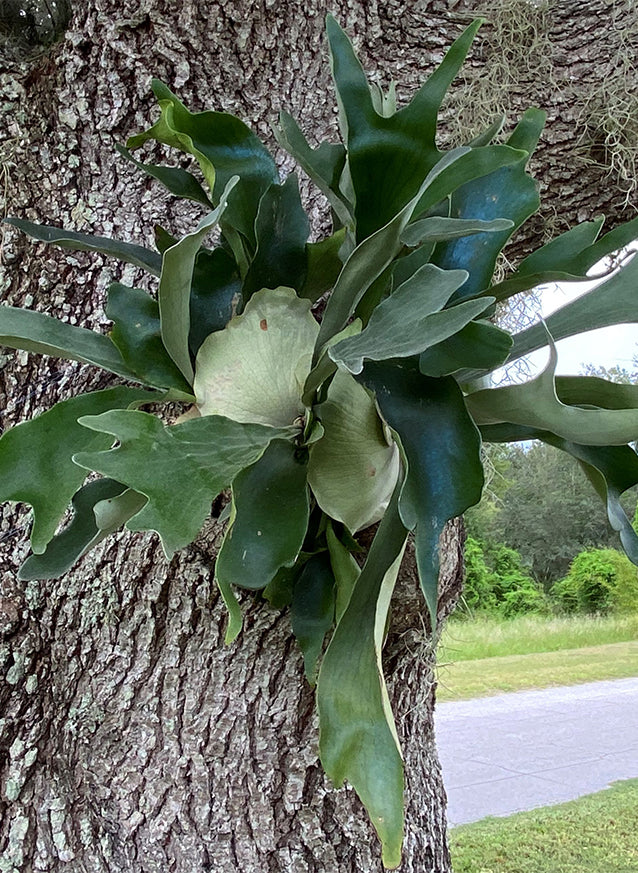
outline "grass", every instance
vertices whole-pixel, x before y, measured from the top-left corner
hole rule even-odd
[[[494,657],[558,651],[630,641],[638,639],[638,614],[611,616],[590,616],[546,617],[534,615],[522,616],[508,620],[489,617],[481,617],[470,620],[452,620],[448,622],[444,631],[440,649],[442,660],[464,661]]]
[[[450,622],[444,632],[438,655],[438,700],[449,700],[476,697],[525,689],[577,684],[585,682],[638,676],[638,614],[629,616],[546,618],[535,616],[521,617],[507,621],[490,618]]]
[[[638,869],[638,779],[616,783],[604,791],[561,805],[518,814],[505,818],[492,818],[455,828],[449,833],[454,873],[636,873]]]
[[[624,678],[638,676],[638,641],[551,652],[508,656],[447,663],[439,662],[437,699],[441,701],[477,697],[526,689],[578,684],[585,682]]]

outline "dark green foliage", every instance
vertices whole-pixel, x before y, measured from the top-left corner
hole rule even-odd
[[[621,249],[634,241],[638,233],[638,218],[626,223],[597,239],[605,219],[601,217],[592,222],[586,222],[569,230],[547,243],[522,261],[513,276],[492,287],[491,291],[499,300],[503,300],[521,291],[552,282],[583,280],[590,269],[608,255]],[[552,334],[557,338],[556,330]]]
[[[247,302],[253,293],[263,288],[291,287],[299,292],[303,287],[307,273],[307,260],[306,245],[310,230],[308,218],[301,204],[297,176],[293,174],[288,177],[283,185],[271,185],[261,199],[255,221],[256,251],[243,283],[243,304]]]
[[[397,487],[373,542],[365,564],[323,659],[317,691],[317,699],[320,718],[320,751],[324,768],[338,787],[347,779],[356,789],[368,811],[390,859],[400,858],[404,809],[395,800],[403,788],[401,756],[394,724],[386,718],[389,701],[384,680],[378,681],[380,655],[391,594],[398,571],[398,562],[405,546],[406,532],[399,515]],[[375,754],[375,763],[371,768],[368,756]],[[357,670],[351,670],[352,663],[357,664]]]
[[[279,182],[275,162],[263,144],[241,120],[222,112],[191,113],[163,83],[154,79],[153,90],[162,110],[161,118],[152,128],[129,139],[126,147],[136,149],[149,139],[189,152],[198,160],[202,172],[212,191],[212,203],[218,205],[231,178],[239,177],[239,186],[229,204],[225,220],[231,229],[240,233],[252,247],[255,242],[255,219],[261,197],[271,185]]]
[[[499,492],[491,495],[467,515],[471,534],[484,542],[504,542],[517,550],[537,581],[547,588],[566,574],[570,563],[579,552],[586,548],[600,546],[612,547],[618,545],[618,534],[612,530],[606,517],[605,508],[595,492],[569,455],[543,443],[537,443],[500,448],[496,461],[500,469],[493,481]],[[626,449],[631,462],[631,449]],[[630,496],[627,504],[634,506]]]
[[[137,245],[94,235],[78,233],[55,227],[35,224],[31,222],[14,218],[9,218],[5,221],[28,234],[35,239],[77,251],[96,251],[141,268],[155,275],[159,275],[161,270],[161,258],[154,252]]]
[[[638,258],[634,257],[620,272],[616,273],[604,282],[553,313],[546,320],[545,325],[539,324],[533,325],[517,335],[509,359],[513,361],[537,349],[547,345],[548,330],[555,341],[587,331],[593,320],[598,328],[618,324],[635,322],[638,318],[638,301],[634,292],[638,275]]]
[[[167,389],[172,388],[185,394],[190,393],[190,387],[168,354],[161,339],[159,307],[156,300],[143,290],[114,283],[109,287],[107,305],[104,313],[114,322],[109,336],[119,350],[124,361],[142,382],[163,387]]]
[[[607,613],[633,612],[638,611],[638,571],[625,555],[613,549],[593,549],[581,553],[574,559],[566,577],[555,584],[552,590],[552,595],[560,607],[568,612]]]
[[[236,475],[232,485],[234,516],[231,520],[217,559],[216,571],[218,578],[245,588],[261,589],[272,580],[280,569],[294,564],[301,550],[308,526],[309,510],[309,497],[306,481],[307,453],[298,451],[288,440],[274,440],[256,462]]]
[[[161,182],[171,193],[184,199],[191,200],[201,204],[208,208],[212,208],[212,203],[200,182],[190,173],[181,168],[152,165],[139,161],[131,154],[129,150],[121,146],[115,146],[120,155],[153,178]]]
[[[33,551],[37,554],[44,552],[73,497],[83,484],[86,474],[73,460],[77,452],[108,449],[113,441],[105,434],[89,431],[80,425],[79,419],[85,416],[97,416],[108,410],[118,410],[158,400],[160,395],[140,389],[119,387],[80,395],[63,401],[30,422],[25,422],[5,432],[0,439],[0,501],[10,500],[27,502],[32,506],[34,515],[31,539]]]
[[[498,255],[513,232],[538,209],[540,202],[535,183],[525,170],[529,156],[533,151],[544,126],[545,114],[536,110],[528,110],[507,142],[510,147],[524,151],[522,157],[513,165],[501,168],[462,187],[453,194],[451,200],[451,215],[456,218],[488,220],[505,216],[512,221],[512,227],[498,234],[481,234],[437,245],[433,260],[440,266],[449,269],[451,265],[469,270],[470,277],[458,295],[463,298],[472,296],[487,289],[491,281]]]
[[[546,612],[548,608],[548,601],[538,585],[523,569],[520,555],[514,550],[502,544],[485,547],[472,537],[468,537],[466,545],[466,570],[463,600],[465,605],[473,612],[486,612],[508,618],[521,614]]]
[[[347,37],[333,18],[328,17],[327,29],[332,55],[332,67],[345,129],[341,132],[347,145],[354,198],[358,242],[366,238],[388,223],[417,192],[423,180],[443,155],[435,144],[438,110],[448,88],[463,62],[480,23],[476,22],[453,44],[440,68],[422,87],[410,104],[396,113],[379,114],[366,76]]]
[[[496,368],[506,359],[512,344],[511,335],[487,321],[474,320],[451,337],[433,346],[421,355],[419,364],[422,374],[434,377],[452,374],[471,366],[484,367],[489,370]]]
[[[406,475],[399,501],[399,511],[406,529],[414,530],[419,576],[433,624],[436,618],[438,569],[438,540],[445,523],[479,501],[483,485],[483,470],[480,462],[478,434],[464,407],[460,390],[453,379],[430,379],[421,374],[416,360],[379,364],[370,362],[366,365],[361,380],[366,386],[374,391],[385,419],[398,435],[406,464]],[[476,451],[467,451],[471,445]]]
[[[221,247],[211,251],[201,249],[195,260],[190,291],[190,324],[188,342],[191,355],[195,357],[204,340],[212,333],[223,329],[240,307],[242,298],[241,289],[242,285],[237,266],[233,257]]]
[[[67,527],[50,541],[41,555],[33,554],[24,563],[20,569],[19,579],[26,580],[57,578],[65,573],[94,542],[100,533],[94,510],[97,503],[116,497],[126,490],[125,486],[111,479],[103,478],[88,483],[75,493],[72,499],[73,518]]]
[[[335,577],[332,567],[330,555],[327,551],[323,551],[308,560],[295,583],[291,603],[291,623],[293,632],[304,655],[305,673],[310,682],[315,683],[319,658],[321,654],[325,637],[332,627],[335,617],[336,594]]]
[[[463,605],[472,612],[481,611],[491,612],[496,610],[497,604],[496,596],[494,591],[495,585],[492,571],[487,566],[483,549],[480,542],[468,535],[465,546],[465,572],[463,594]]]

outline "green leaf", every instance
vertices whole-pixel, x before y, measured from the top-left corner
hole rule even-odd
[[[392,285],[395,289],[399,287],[408,280],[422,267],[429,262],[434,248],[434,245],[423,245],[405,254],[403,254],[391,263],[390,267],[392,279]]]
[[[494,138],[500,134],[504,126],[507,116],[504,113],[496,118],[494,122],[486,128],[482,134],[480,134],[470,141],[469,145],[473,147],[479,147],[488,145]]]
[[[341,229],[325,239],[318,242],[306,244],[307,258],[307,274],[303,285],[298,295],[314,303],[325,293],[333,287],[343,266],[339,253],[345,239],[345,229]]]
[[[558,398],[563,403],[574,406],[590,406],[608,409],[617,409],[638,408],[638,385],[611,382],[601,378],[586,376],[555,376],[555,387]]]
[[[564,404],[557,395],[554,378],[558,355],[552,342],[549,365],[539,376],[525,383],[478,391],[466,397],[467,407],[477,425],[510,422],[550,431],[567,440],[588,445],[622,445],[638,438],[638,408],[584,408]],[[612,388],[609,394],[612,404],[617,392]],[[600,405],[604,405],[604,399],[599,390]]]
[[[120,155],[150,176],[158,180],[173,194],[179,197],[203,204],[208,209],[212,209],[213,205],[200,183],[192,174],[181,168],[149,164],[144,163],[135,159],[129,150],[117,144],[116,149]]]
[[[232,484],[233,514],[216,562],[216,575],[221,582],[251,589],[262,589],[273,579],[280,567],[293,565],[300,552],[308,526],[309,512],[309,499],[306,481],[307,459],[297,456],[296,446],[288,441],[274,440],[257,461],[236,476]]]
[[[159,307],[157,301],[142,289],[128,287],[115,282],[108,287],[108,301],[105,310],[107,317],[115,322],[109,336],[119,350],[125,363],[143,383],[159,388],[171,389],[184,395],[184,399],[192,397],[191,388],[169,356],[161,340]]]
[[[235,595],[230,584],[226,581],[220,580],[216,575],[215,579],[228,613],[228,624],[225,635],[224,643],[229,646],[237,637],[241,631],[243,626],[243,617],[240,604]]]
[[[195,261],[204,239],[218,222],[226,207],[226,199],[237,183],[238,179],[234,177],[229,182],[216,209],[200,221],[196,230],[181,239],[164,253],[158,296],[162,341],[168,353],[180,370],[188,383],[192,384],[194,374],[189,351],[190,315],[190,299]]]
[[[275,161],[257,136],[239,119],[227,113],[210,111],[191,113],[167,87],[156,79],[151,86],[161,108],[161,116],[157,123],[148,130],[127,140],[128,148],[135,149],[152,139],[193,155],[197,160],[204,176],[212,191],[215,205],[221,203],[225,190],[232,177],[238,176],[239,180],[223,219],[247,238],[254,243],[254,223],[260,198],[271,184],[279,181]]]
[[[320,421],[312,416],[309,416],[307,420],[303,435],[302,445],[307,448],[309,447],[319,440],[324,436],[325,430]]]
[[[581,269],[586,265],[588,270],[608,255],[619,251],[634,242],[638,237],[638,217],[613,229],[598,240],[587,250],[583,253],[584,257],[579,258],[579,265]]]
[[[513,361],[549,344],[548,332],[556,343],[561,339],[599,328],[617,324],[638,322],[638,295],[636,291],[638,280],[638,257],[634,256],[623,268],[601,284],[561,308],[545,319],[545,325],[538,323],[515,335],[514,342],[508,361]]]
[[[234,317],[225,329],[209,336],[198,353],[194,386],[198,404],[203,415],[224,415],[237,421],[254,422],[275,426],[291,425],[305,412],[301,399],[303,385],[309,372],[312,352],[319,328],[310,311],[310,302],[297,297],[292,288],[263,289],[252,296],[242,315]]]
[[[475,367],[491,370],[501,365],[506,358],[512,345],[512,339],[509,333],[486,321],[479,320],[471,322],[454,335],[423,352],[420,357],[419,368],[424,375],[436,378],[454,373],[464,368]]]
[[[479,501],[483,484],[483,471],[480,456],[480,436],[466,410],[460,389],[453,378],[431,379],[419,373],[414,360],[404,362],[366,363],[360,381],[375,392],[377,403],[384,418],[399,437],[407,465],[407,471],[399,502],[399,509],[403,523],[409,529],[415,529],[416,556],[421,584],[430,613],[433,628],[436,622],[438,575],[439,566],[438,541],[445,524]]]
[[[581,223],[537,249],[520,262],[517,273],[521,275],[541,274],[548,271],[557,270],[562,272],[580,274],[584,275],[593,264],[588,260],[587,253],[597,238],[605,218],[600,217],[594,221]]]
[[[279,127],[273,128],[277,141],[296,161],[327,198],[342,227],[349,227],[353,220],[351,213],[352,207],[340,187],[340,182],[346,160],[346,151],[343,145],[323,142],[315,149],[311,148],[296,122],[287,112],[281,111],[279,118]]]
[[[43,554],[30,556],[20,569],[18,576],[23,580],[56,578],[68,570],[78,558],[85,554],[118,529],[144,505],[146,498],[110,479],[100,479],[88,483],[78,491],[72,500],[74,516],[69,525],[51,540]],[[108,487],[102,483],[113,483]]]
[[[302,401],[308,408],[314,406],[316,402],[321,402],[326,398],[315,396],[322,394],[328,385],[330,377],[337,371],[337,364],[330,358],[328,353],[331,347],[341,340],[359,333],[363,327],[360,318],[354,318],[345,328],[330,339],[324,348],[316,364],[310,372],[305,382]]]
[[[156,224],[154,227],[154,240],[156,248],[162,256],[166,250],[170,248],[178,242],[178,239],[173,236],[160,225]]]
[[[139,382],[139,377],[126,364],[120,352],[109,337],[90,330],[72,325],[40,312],[7,306],[0,306],[0,344],[15,349],[22,349],[34,353],[92,364],[127,379]]]
[[[347,778],[360,797],[382,842],[384,866],[394,868],[400,864],[403,833],[403,765],[381,666],[381,650],[389,602],[405,545],[407,533],[399,517],[396,491],[373,542],[366,562],[322,661],[317,687],[317,702],[320,724],[319,744],[321,761],[325,772],[338,789]]]
[[[373,105],[376,112],[380,115],[386,117],[390,117],[397,112],[396,89],[396,83],[392,80],[386,93],[381,86],[377,82],[370,83],[370,89]]]
[[[465,281],[468,274],[464,271],[442,271],[428,263],[373,310],[368,326],[358,335],[343,340],[330,348],[328,354],[337,363],[356,375],[362,371],[364,359],[381,360],[414,356],[455,334],[475,318],[484,312],[489,299],[473,300],[441,311],[452,295]]]
[[[331,565],[334,578],[336,595],[335,610],[337,623],[339,622],[348,604],[355,585],[361,573],[361,569],[352,554],[335,533],[333,524],[329,520],[326,530],[326,536]]]
[[[271,581],[262,592],[262,596],[271,604],[274,609],[282,610],[289,606],[292,602],[294,583],[304,565],[305,561],[311,556],[302,554],[293,567],[282,567],[276,574]]]
[[[98,479],[83,486],[72,498],[73,518],[62,532],[53,537],[42,554],[30,556],[21,566],[18,575],[19,580],[25,581],[55,579],[67,572],[79,558],[103,537],[97,539],[100,533],[93,510],[97,502],[117,496],[125,490],[125,486],[111,479]]]
[[[168,427],[153,415],[128,410],[81,417],[81,424],[92,431],[112,435],[120,444],[109,451],[80,451],[73,458],[77,465],[113,478],[147,497],[149,502],[126,524],[131,531],[153,530],[160,535],[166,555],[170,558],[174,552],[193,541],[210,511],[212,502],[221,491],[228,487],[239,472],[257,460],[272,439],[290,437],[290,431],[259,425],[241,424],[219,416],[206,416]]]
[[[454,165],[446,167],[437,177],[433,183],[422,195],[414,211],[414,216],[421,216],[441,207],[442,203],[448,206],[449,197],[471,182],[496,173],[526,160],[528,156],[526,151],[506,145],[497,145],[478,148],[463,147],[465,152]]]
[[[624,491],[638,483],[638,461],[635,451],[627,445],[621,447],[603,447],[603,451],[598,447],[583,447],[578,455],[574,449],[570,453],[577,458],[596,491],[606,504],[608,518],[611,527],[619,533],[622,546],[631,561],[638,566],[638,536],[619,499]],[[598,452],[592,458],[591,448]]]
[[[329,388],[326,401],[319,406],[317,412],[325,430],[324,437],[311,446],[308,473],[308,480],[319,506],[330,517],[345,524],[348,529],[353,532],[368,526],[381,518],[387,506],[399,473],[400,463],[397,447],[386,439],[382,422],[369,395],[349,374],[338,370]]]
[[[310,684],[315,685],[319,659],[322,652],[325,636],[331,628],[335,619],[335,580],[328,552],[323,552],[310,558],[305,564],[301,573],[295,582],[291,607],[291,624],[293,632],[303,653],[305,674]]]
[[[121,528],[124,523],[141,509],[146,502],[146,497],[129,488],[117,495],[105,498],[95,503],[93,512],[101,539]]]
[[[223,248],[217,248],[212,251],[201,248],[195,258],[190,295],[190,314],[189,347],[192,357],[196,355],[205,339],[212,333],[223,329],[240,308],[242,299],[241,290],[241,281],[235,261]]]
[[[307,271],[307,260],[306,245],[310,230],[308,219],[300,200],[297,176],[292,173],[282,185],[273,185],[265,192],[260,201],[255,226],[257,248],[245,278],[242,291],[245,304],[256,291],[263,288],[290,287],[300,292],[305,280]]]
[[[600,218],[595,221],[580,224],[550,241],[522,261],[517,271],[508,279],[491,288],[489,293],[499,300],[503,300],[519,292],[550,282],[581,281],[588,279],[587,272],[606,256],[621,249],[632,242],[638,235],[638,218],[616,228],[597,241],[596,240],[604,219]]]
[[[442,172],[459,160],[469,150],[460,148],[450,152],[438,163],[425,179],[412,200],[386,225],[359,244],[349,256],[338,278],[323,315],[321,328],[315,352],[315,363],[328,340],[345,327],[350,317],[367,290],[389,265],[402,248],[401,236],[420,197]]]
[[[453,45],[437,70],[419,90],[409,105],[389,117],[384,117],[376,112],[367,79],[348,38],[332,16],[327,17],[327,33],[330,47],[332,68],[342,119],[345,123],[344,138],[347,142],[349,167],[356,199],[356,224],[358,241],[365,239],[389,223],[417,193],[422,181],[440,159],[441,153],[435,143],[438,111],[445,93],[461,66],[480,23],[474,22]]]
[[[538,209],[540,202],[535,181],[524,171],[530,154],[535,147],[544,125],[545,113],[530,108],[524,115],[508,141],[510,147],[524,150],[527,154],[516,163],[469,182],[454,192],[451,202],[451,217],[458,219],[490,221],[494,219],[509,219],[512,223],[509,229],[499,233],[479,234],[440,244],[435,249],[433,262],[445,269],[467,269],[470,276],[459,295],[460,299],[471,297],[486,289],[490,284],[498,255],[514,231]]]
[[[436,243],[456,239],[481,233],[490,233],[504,231],[513,228],[513,222],[508,219],[496,219],[491,221],[473,220],[466,220],[448,217],[432,216],[411,223],[404,231],[402,235],[402,242],[406,245],[412,247],[425,243]]]
[[[25,502],[32,506],[34,518],[30,544],[35,554],[41,554],[51,540],[74,495],[86,477],[86,472],[75,465],[70,458],[74,453],[85,449],[96,450],[109,447],[111,440],[103,434],[89,433],[76,422],[78,418],[87,415],[96,415],[108,410],[156,400],[157,394],[139,389],[120,387],[81,395],[62,401],[46,412],[5,432],[0,439],[0,502],[8,500]]]
[[[562,438],[550,432],[527,426],[504,423],[495,425],[484,426],[480,428],[483,438],[490,442],[507,442],[538,439],[566,452],[578,460],[595,489],[607,507],[607,513],[611,527],[619,532],[622,545],[629,558],[638,566],[638,537],[620,502],[620,496],[628,489],[638,484],[638,454],[629,446],[592,446],[579,444]]]
[[[132,264],[154,275],[159,276],[161,267],[161,259],[156,253],[141,246],[95,235],[78,233],[53,226],[41,225],[15,218],[6,218],[5,222],[17,228],[37,240],[56,245],[60,247],[77,251],[97,252],[116,258],[121,261]]]
[[[391,263],[379,276],[372,284],[358,303],[354,313],[355,318],[361,320],[362,326],[367,326],[376,307],[392,293],[393,284],[393,269],[394,263]]]

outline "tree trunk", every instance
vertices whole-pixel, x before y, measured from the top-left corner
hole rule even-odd
[[[377,840],[352,789],[332,790],[318,766],[312,690],[305,683],[287,617],[247,594],[245,632],[231,648],[223,646],[224,613],[211,577],[218,531],[213,521],[196,544],[166,563],[155,537],[124,533],[103,544],[60,581],[20,584],[15,574],[27,551],[28,516],[4,505],[0,529],[0,873],[36,871],[192,871],[276,873],[370,873],[381,870]],[[0,185],[8,214],[151,244],[153,222],[181,231],[195,222],[114,155],[113,145],[149,125],[149,77],[161,77],[193,109],[212,107],[236,112],[272,143],[268,125],[286,107],[319,139],[336,126],[322,31],[326,7],[322,1],[248,4],[225,0],[169,6],[158,0],[97,0],[89,6],[79,5],[64,44],[23,64],[10,57],[0,77]],[[493,24],[475,50],[467,81],[449,104],[448,114],[476,123],[472,109],[505,99],[482,91],[474,72],[507,62],[515,110],[533,103],[549,108],[550,124],[534,168],[550,197],[528,234],[545,235],[605,210],[615,222],[622,216],[630,184],[613,185],[605,174],[619,173],[620,159],[595,123],[575,125],[599,84],[631,75],[622,63],[634,21],[633,2],[611,3],[605,20],[598,2],[528,4],[523,0],[491,2]],[[450,868],[445,836],[445,800],[434,740],[434,643],[425,631],[423,609],[408,559],[397,595],[395,620],[386,648],[386,667],[406,759],[407,831],[402,872],[447,873]],[[478,7],[478,3],[341,0],[331,6],[357,42],[366,66],[394,74],[406,96],[431,68]],[[140,282],[131,267],[121,270],[101,258],[42,248],[7,230],[2,245],[0,292],[4,303],[28,304],[98,330],[107,324],[101,306],[108,281]],[[10,352],[1,358],[2,427],[30,418],[66,396],[108,385],[108,378],[86,366]],[[460,526],[446,530],[440,610],[446,616],[460,592]],[[486,126],[494,115],[487,107],[478,113]],[[540,63],[552,66],[546,78],[538,75]],[[317,197],[315,228],[323,226]],[[503,35],[506,20],[520,30]]]
[[[203,870],[218,873],[233,871],[381,871],[378,847],[372,828],[351,789],[333,791],[318,766],[312,689],[304,682],[301,659],[290,633],[288,617],[247,596],[244,636],[228,650],[223,644],[224,610],[212,580],[211,561],[218,531],[213,524],[192,549],[186,550],[167,565],[152,538],[127,535],[91,555],[61,582],[31,586],[11,599],[20,616],[5,641],[2,741],[6,757],[3,763],[2,869],[124,873]],[[426,794],[413,795],[415,816],[409,831],[406,870],[446,869],[444,809],[432,733],[433,690],[432,651],[414,610],[415,585],[401,592],[410,606],[387,646],[396,703],[407,716],[402,725],[410,769],[420,785],[419,768],[432,766]],[[458,568],[458,552],[450,551],[452,568]],[[448,573],[452,588],[458,580]]]

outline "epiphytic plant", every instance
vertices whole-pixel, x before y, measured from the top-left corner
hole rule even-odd
[[[525,168],[543,127],[544,113],[530,108],[504,143],[494,144],[500,123],[466,145],[443,151],[436,142],[438,109],[471,44],[479,23],[469,26],[409,104],[397,110],[395,96],[369,84],[345,34],[332,17],[327,24],[343,141],[311,148],[294,120],[283,112],[276,135],[329,200],[335,225],[333,235],[313,244],[294,174],[281,183],[273,157],[244,123],[223,112],[192,113],[159,81],[153,87],[162,113],[153,127],[128,141],[130,151],[152,139],[193,156],[202,180],[183,169],[141,163],[125,148],[120,152],[178,196],[192,200],[205,212],[196,229],[179,240],[157,227],[156,250],[13,219],[9,222],[42,241],[112,255],[158,276],[157,295],[113,283],[105,312],[114,323],[108,336],[73,326],[40,312],[0,306],[0,344],[91,363],[141,387],[113,387],[61,401],[47,412],[6,432],[0,440],[0,499],[29,502],[33,509],[32,554],[19,571],[24,580],[62,575],[87,549],[124,524],[132,531],[157,531],[168,557],[193,541],[219,493],[230,488],[230,515],[214,573],[229,611],[228,641],[241,631],[241,613],[231,586],[262,590],[273,603],[288,604],[309,680],[317,683],[321,761],[335,785],[347,779],[362,798],[382,842],[385,866],[399,865],[403,830],[403,766],[380,664],[390,597],[408,535],[412,531],[426,608],[436,621],[439,536],[446,522],[480,500],[483,481],[480,442],[539,438],[576,457],[603,498],[629,556],[638,561],[638,539],[617,498],[638,481],[638,456],[628,444],[638,436],[638,387],[613,384],[597,378],[555,376],[555,340],[602,325],[638,320],[638,259],[540,324],[512,336],[489,321],[495,304],[546,281],[583,280],[591,266],[638,235],[638,219],[598,239],[603,219],[581,224],[527,256],[509,278],[493,283],[495,260],[510,237],[539,207],[537,188]],[[545,345],[551,347],[548,367],[525,384],[490,389],[484,376],[494,369]],[[139,407],[178,399],[194,405],[197,415],[170,425]],[[354,558],[357,532],[381,521],[362,569]],[[320,324],[310,309],[325,294],[328,298]],[[213,227],[221,232],[216,248],[204,245]],[[64,529],[56,532],[70,502],[74,517]]]

